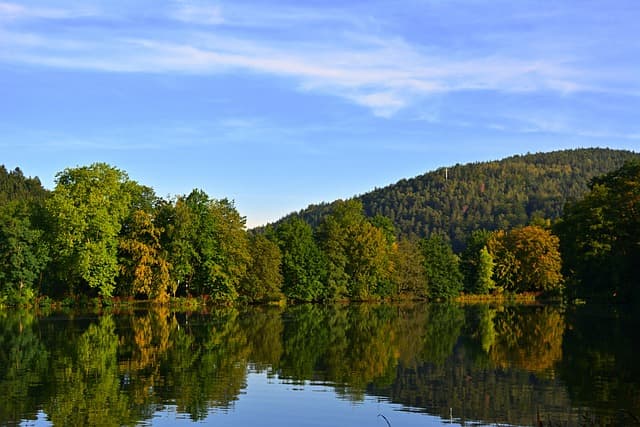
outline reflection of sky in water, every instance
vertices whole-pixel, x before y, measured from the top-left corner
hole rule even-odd
[[[359,426],[388,427],[385,417],[392,427],[401,426],[438,426],[451,424],[449,420],[444,421],[437,417],[408,411],[400,405],[390,403],[383,399],[366,396],[362,401],[350,401],[339,395],[329,386],[306,382],[302,384],[280,379],[276,377],[269,378],[266,373],[248,373],[246,386],[229,409],[211,409],[207,418],[197,421],[191,420],[188,414],[177,412],[176,405],[167,405],[161,410],[154,413],[153,417],[138,425],[161,426],[203,425],[246,426],[333,426]],[[22,421],[21,426],[52,426],[44,412],[40,411],[37,420]]]
[[[402,407],[367,396],[363,401],[355,402],[349,401],[337,395],[331,387],[307,383],[301,384],[275,378],[268,378],[265,373],[249,373],[247,377],[247,386],[229,410],[211,409],[208,418],[197,423],[208,425],[241,426],[358,426],[387,427],[385,420],[377,415],[382,414],[388,419],[392,426],[438,426],[444,424],[440,418],[423,414],[401,412]],[[168,426],[193,424],[188,415],[176,413],[175,407],[169,407],[163,411],[156,413],[148,423],[154,426]]]
[[[38,419],[34,420],[23,421],[19,424],[26,427],[29,426],[52,426],[53,424],[47,420],[47,416],[44,412],[40,410],[37,414],[37,418]]]

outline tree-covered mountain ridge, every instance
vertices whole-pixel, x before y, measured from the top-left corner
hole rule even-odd
[[[468,235],[475,229],[499,230],[522,226],[537,218],[554,220],[561,215],[566,202],[578,199],[587,192],[589,181],[594,177],[613,171],[632,158],[640,158],[640,153],[606,148],[584,148],[511,156],[501,160],[461,164],[437,169],[354,197],[362,202],[366,215],[372,217],[380,215],[390,218],[395,225],[397,234],[402,237],[428,237],[434,234],[443,234],[451,239],[455,248],[459,250]],[[332,209],[335,202],[311,205],[298,212],[285,216],[278,223],[292,216],[300,217],[315,227]]]

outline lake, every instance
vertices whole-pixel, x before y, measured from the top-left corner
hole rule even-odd
[[[544,426],[640,425],[640,344],[637,340],[640,318],[631,307],[617,306],[468,305],[419,304],[395,305],[354,304],[350,305],[228,308],[188,313],[161,307],[145,310],[116,310],[100,313],[69,312],[40,315],[25,311],[0,311],[0,425],[110,425],[343,426],[533,425],[541,421]]]

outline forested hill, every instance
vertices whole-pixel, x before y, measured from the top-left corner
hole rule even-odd
[[[410,179],[404,179],[396,183],[356,197],[362,201],[367,216],[384,215],[393,221],[400,236],[426,237],[434,233],[442,233],[450,237],[456,249],[460,249],[470,232],[481,227],[489,230],[506,229],[525,224],[535,217],[554,219],[560,216],[566,201],[581,197],[587,191],[587,185],[591,178],[617,169],[628,159],[640,157],[640,153],[619,150],[591,148],[512,156],[503,160],[452,166],[436,170]],[[312,206],[293,214],[301,217],[315,227],[332,208],[331,202]]]
[[[4,165],[0,165],[0,206],[10,201],[41,200],[45,198],[47,191],[43,188],[39,178],[25,177],[21,170],[17,168],[12,171],[8,171]]]

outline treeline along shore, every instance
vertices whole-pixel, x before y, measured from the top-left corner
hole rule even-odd
[[[166,302],[173,297],[194,296],[213,303],[311,302],[336,300],[449,299],[473,295],[488,299],[521,294],[553,297],[640,300],[640,155],[626,151],[591,149],[519,156],[501,161],[454,167],[445,174],[426,175],[345,201],[341,200],[291,215],[274,224],[247,231],[244,218],[229,199],[213,199],[200,189],[169,199],[158,197],[152,188],[131,180],[124,171],[104,163],[65,169],[57,174],[55,189],[46,191],[37,178],[25,177],[21,170],[0,167],[0,306],[33,305],[54,300],[69,303],[90,299],[107,304],[115,298]],[[407,194],[407,182],[438,196],[419,198]],[[397,199],[395,206],[385,199],[373,200],[375,193]]]

